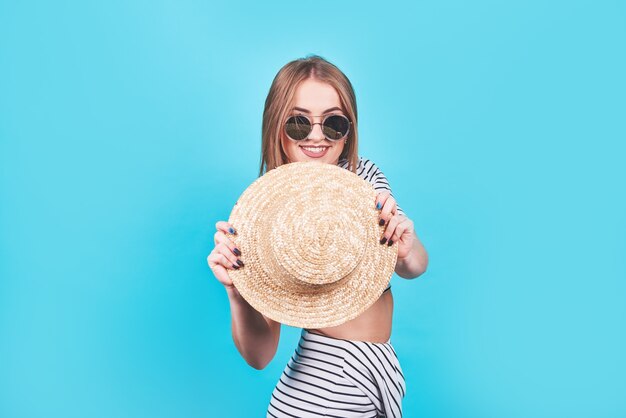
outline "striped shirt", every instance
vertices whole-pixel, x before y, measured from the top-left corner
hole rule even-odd
[[[281,375],[271,396],[266,418],[313,418],[324,417],[347,418],[374,418],[378,417],[395,418],[402,418],[402,402],[406,392],[406,382],[397,355],[390,341],[379,343],[332,338],[302,329],[298,346]]]

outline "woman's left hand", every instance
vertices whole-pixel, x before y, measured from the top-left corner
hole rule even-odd
[[[396,201],[391,195],[389,191],[382,191],[378,193],[376,200],[377,207],[380,207],[379,225],[383,225],[383,220],[386,227],[380,241],[381,244],[386,245],[398,244],[398,259],[402,259],[408,256],[413,247],[416,238],[413,221],[404,215],[398,214]]]

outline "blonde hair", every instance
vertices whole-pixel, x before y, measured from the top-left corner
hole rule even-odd
[[[291,61],[282,67],[274,78],[265,101],[262,125],[262,149],[259,176],[289,161],[282,147],[281,136],[283,128],[283,124],[292,108],[295,92],[300,83],[307,79],[312,78],[329,84],[336,90],[340,98],[342,108],[352,124],[339,160],[348,159],[348,167],[352,172],[356,172],[358,156],[357,109],[355,93],[351,83],[344,73],[333,64],[318,55],[310,55]]]

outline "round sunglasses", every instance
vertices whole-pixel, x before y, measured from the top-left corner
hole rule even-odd
[[[339,141],[348,135],[352,123],[346,116],[339,114],[331,114],[324,117],[321,123],[312,123],[311,117],[304,115],[293,115],[288,118],[285,123],[285,132],[290,139],[297,141],[305,140],[310,134],[314,125],[319,124],[325,137],[329,140],[334,141]]]

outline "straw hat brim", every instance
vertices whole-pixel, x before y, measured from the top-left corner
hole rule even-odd
[[[336,326],[355,318],[366,310],[379,298],[393,274],[397,258],[397,244],[391,246],[379,244],[385,227],[378,224],[379,210],[375,208],[376,191],[371,184],[349,170],[332,164],[311,161],[285,164],[269,171],[254,181],[241,195],[231,212],[229,221],[238,233],[227,235],[240,250],[244,267],[228,271],[235,286],[244,299],[254,308],[269,318],[287,325],[304,328],[318,328]]]

